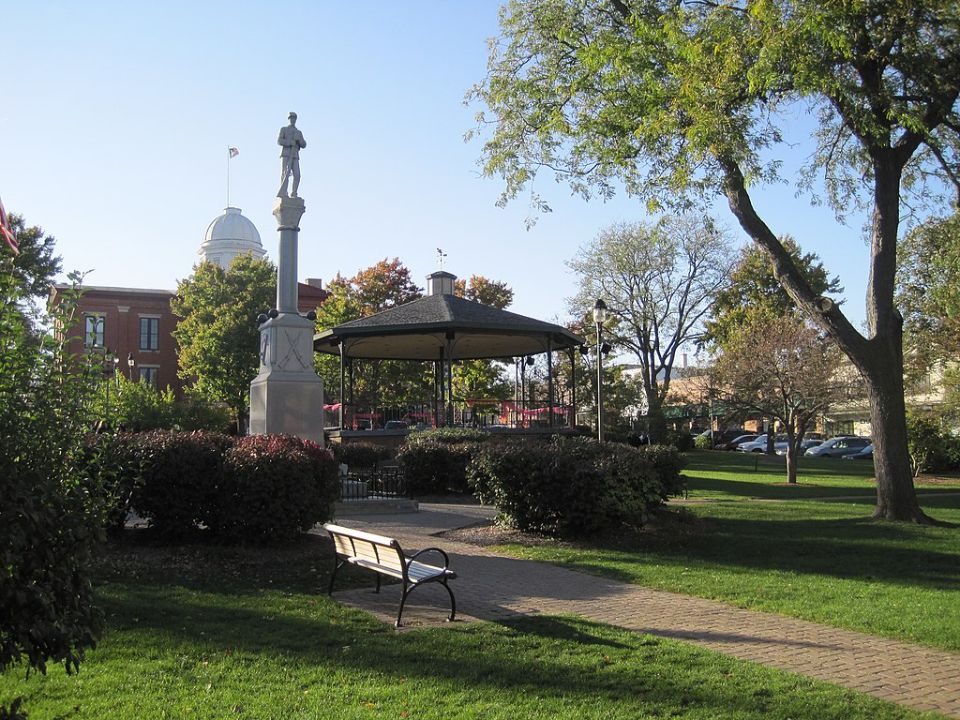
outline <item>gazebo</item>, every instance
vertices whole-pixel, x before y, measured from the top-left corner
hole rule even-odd
[[[455,275],[439,270],[428,276],[428,294],[423,298],[365,317],[345,323],[314,336],[314,350],[340,356],[340,391],[339,426],[341,431],[346,430],[344,405],[353,403],[352,366],[355,359],[429,361],[434,364],[433,419],[435,425],[452,424],[452,368],[455,361],[479,359],[510,359],[545,354],[547,362],[547,401],[548,425],[553,427],[556,408],[554,373],[554,357],[557,352],[566,352],[574,374],[576,350],[584,344],[584,340],[563,327],[454,296]],[[575,418],[576,396],[570,399]]]

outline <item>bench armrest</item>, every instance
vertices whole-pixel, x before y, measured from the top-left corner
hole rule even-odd
[[[439,548],[433,547],[429,547],[421,550],[415,553],[408,558],[409,561],[413,561],[420,556],[429,552],[434,552],[438,553],[443,557],[444,561],[443,569],[446,570],[449,568],[449,558],[446,552]]]

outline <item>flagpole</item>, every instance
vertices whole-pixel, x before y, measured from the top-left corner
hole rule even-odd
[[[227,158],[227,201],[226,206],[230,208],[230,167],[231,155],[230,148],[228,145]]]

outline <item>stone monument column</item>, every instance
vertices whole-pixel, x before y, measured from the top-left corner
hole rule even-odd
[[[295,195],[286,196],[286,176],[273,208],[280,234],[278,266],[277,307],[260,325],[260,360],[259,375],[251,382],[250,434],[284,433],[311,440],[323,445],[323,382],[316,373],[313,351],[314,321],[300,315],[298,310],[297,267],[299,223],[305,209],[304,201]],[[284,127],[281,131],[280,144],[284,144]],[[306,145],[297,131],[301,148]],[[288,163],[284,161],[284,173],[288,174]],[[291,112],[292,125],[297,117]]]

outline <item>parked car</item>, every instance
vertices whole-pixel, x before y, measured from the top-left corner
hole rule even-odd
[[[873,445],[871,443],[859,451],[858,452],[843,456],[843,460],[873,460]]]
[[[731,451],[738,449],[739,445],[748,442],[750,442],[757,439],[758,435],[754,434],[744,434],[737,437],[721,446],[720,449]]]
[[[858,452],[867,446],[871,444],[871,440],[865,437],[849,436],[838,436],[826,441],[820,445],[806,451],[805,455],[813,457],[841,457]]]
[[[717,449],[724,449],[725,445],[740,436],[747,433],[743,428],[734,428],[732,429],[714,430],[708,429],[699,433],[695,437],[709,438],[711,442],[711,446]]]
[[[737,447],[737,451],[742,452],[749,452],[762,453],[766,452],[767,446],[767,434],[758,435],[755,440],[748,442],[742,443]],[[781,439],[785,440],[785,436],[777,436],[774,441]]]
[[[823,441],[822,437],[818,438],[809,438],[805,435],[798,448],[799,454],[804,454],[806,450],[819,446]],[[786,441],[775,443],[775,453],[778,455],[786,455],[787,447]]]

